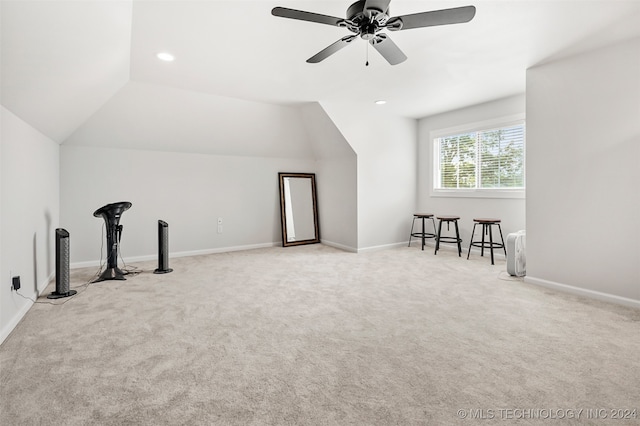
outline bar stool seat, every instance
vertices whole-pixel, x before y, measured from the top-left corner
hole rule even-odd
[[[410,247],[412,237],[416,237],[421,239],[422,243],[422,250],[424,250],[425,243],[425,239],[430,238],[436,238],[435,230],[436,232],[436,227],[434,219],[433,220],[434,215],[430,213],[415,213],[413,216],[413,220],[411,229],[410,233],[409,246]],[[425,223],[425,219],[431,219],[433,226],[433,233],[426,232]],[[422,224],[422,228],[421,232],[414,232],[415,219],[421,219]]]
[[[461,244],[462,240],[460,237],[458,225],[459,216],[447,215],[439,215],[435,218],[439,220],[438,229],[436,236],[436,245],[434,254],[436,254],[440,247],[440,243],[453,243],[457,244],[459,257],[461,257]],[[443,221],[447,223],[447,229],[449,232],[450,228],[449,227],[452,222],[455,226],[455,236],[442,236],[442,225]]]
[[[467,257],[468,260],[472,246],[481,247],[481,256],[484,256],[484,249],[486,248],[490,250],[491,254],[491,264],[494,265],[494,249],[503,248],[506,257],[506,248],[504,242],[500,224],[502,220],[493,218],[474,218],[474,225],[471,236],[471,240]],[[500,233],[501,242],[493,242],[492,227],[497,226]],[[482,236],[480,241],[474,240],[475,229],[477,225],[482,225]],[[489,241],[485,241],[485,235],[489,235]]]

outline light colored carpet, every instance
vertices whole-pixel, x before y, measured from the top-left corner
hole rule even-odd
[[[421,251],[417,245],[355,255],[321,245],[265,249],[172,259],[173,274],[153,275],[154,261],[136,265],[145,272],[122,281],[108,281],[79,288],[79,295],[50,304],[36,304],[0,348],[0,425],[54,424],[59,425],[155,425],[164,424],[285,425],[542,424],[555,418],[555,424],[602,424],[602,410],[607,410],[609,424],[638,424],[639,420],[611,420],[611,409],[640,410],[640,311],[559,293],[508,279],[503,259],[492,266],[487,257],[458,258],[454,251]],[[72,271],[72,289],[92,278],[94,268]]]

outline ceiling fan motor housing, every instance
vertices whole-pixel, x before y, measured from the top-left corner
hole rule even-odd
[[[389,12],[388,7],[385,11],[373,8],[365,9],[364,7],[367,0],[361,0],[352,4],[347,10],[347,19],[345,25],[349,30],[359,35],[366,40],[371,40],[375,38],[377,32],[381,31],[386,22],[389,18]]]

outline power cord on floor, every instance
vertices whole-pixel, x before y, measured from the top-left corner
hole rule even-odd
[[[140,270],[138,267],[134,266],[128,266],[125,261],[122,255],[122,252],[120,248],[120,244],[118,244],[118,253],[122,262],[123,268],[119,268],[124,272],[125,275],[129,275],[136,276],[146,271]]]
[[[71,289],[78,291],[74,294],[69,296],[64,300],[56,303],[49,301],[33,299],[20,293],[20,291],[16,289],[16,294],[25,299],[31,301],[35,304],[41,304],[60,305],[65,304],[76,296],[84,292],[92,282],[88,280],[88,282],[82,284]]]
[[[106,262],[104,255],[105,225],[103,222],[101,237],[100,260],[98,269],[94,275],[86,282],[71,289],[78,291],[76,293],[67,297],[64,301],[54,302],[44,300],[40,301],[24,295],[18,290],[15,291],[19,296],[34,303],[40,304],[61,305],[66,303],[84,292],[100,275]],[[126,262],[125,262],[120,249],[120,245],[118,243],[118,254],[122,262],[123,266],[121,269],[125,275],[136,276],[146,271],[144,271],[135,266],[127,266]]]
[[[127,275],[136,276],[146,271],[140,269],[136,266],[128,266],[122,257],[121,255],[120,257],[123,265],[120,269],[122,270],[124,275]]]
[[[104,238],[105,226],[103,222],[102,229],[100,255],[99,267],[96,273],[86,282],[70,289],[76,290],[76,293],[65,298],[65,300],[57,302],[53,302],[46,300],[40,301],[24,295],[18,290],[16,290],[16,294],[25,299],[31,301],[35,304],[63,305],[73,299],[80,294],[82,294],[93,282],[100,274],[105,263],[103,259],[104,242]]]
[[[121,248],[120,241],[118,241],[118,245],[117,254],[122,262],[123,266],[121,269],[124,275],[130,275],[135,276],[146,271],[140,270],[134,266],[128,267],[125,262],[123,257]],[[102,241],[100,253],[100,265],[98,270],[94,277],[90,280],[92,281],[97,278],[101,273],[106,262],[106,258],[103,257],[104,252],[105,230],[105,225],[103,222],[102,228],[102,232],[101,241]]]

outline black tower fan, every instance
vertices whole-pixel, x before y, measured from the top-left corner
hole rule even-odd
[[[69,263],[70,259],[69,238],[69,233],[65,229],[59,228],[56,231],[56,263],[55,267],[56,273],[56,290],[46,297],[50,299],[55,299],[67,297],[74,295],[78,292],[70,289],[70,284]]]
[[[173,271],[173,269],[169,268],[169,264],[168,255],[169,251],[168,244],[168,224],[162,220],[158,220],[158,248],[159,252],[158,257],[158,268],[154,270],[154,274],[160,274],[169,273]]]

